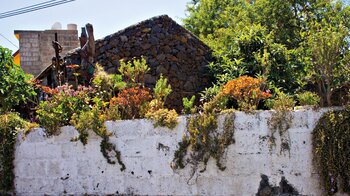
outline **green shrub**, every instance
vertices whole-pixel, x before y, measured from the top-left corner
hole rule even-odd
[[[127,83],[128,87],[139,86],[143,86],[144,84],[144,76],[150,69],[147,64],[146,59],[143,57],[140,58],[142,59],[133,59],[133,61],[131,61],[125,62],[121,60],[120,63],[118,70],[122,75],[125,82]]]
[[[295,102],[292,96],[286,94],[282,92],[279,92],[277,98],[275,98],[272,102],[271,104],[270,100],[268,103],[272,105],[269,106],[273,108],[272,109],[280,111],[284,111],[293,110],[294,106],[295,106]]]
[[[111,120],[113,121],[120,120],[122,119],[119,107],[120,106],[116,105],[109,104],[109,106],[110,107],[106,108],[105,112],[106,120]]]
[[[192,99],[189,99],[186,97],[182,99],[183,101],[183,108],[182,113],[185,114],[191,114],[196,112],[196,108],[193,107],[194,103],[196,97],[194,95],[190,98]]]
[[[79,85],[77,90],[72,89],[72,86],[64,85],[54,88],[56,89],[51,89],[48,87],[42,87],[43,91],[51,95],[46,101],[42,101],[37,107],[37,115],[41,125],[45,128],[48,135],[57,134],[58,128],[65,125],[69,125],[73,115],[85,111],[89,110],[89,105],[91,94],[95,91],[91,88],[84,87]]]
[[[154,110],[153,111],[163,108],[164,108],[164,104],[168,96],[172,91],[171,85],[169,84],[167,78],[164,78],[161,74],[160,77],[157,81],[155,86],[153,90],[154,95],[154,99],[151,101],[150,106],[150,110]]]
[[[14,113],[7,113],[0,116],[0,193],[1,195],[1,190],[5,191],[9,191],[15,187],[13,181],[15,177],[13,171],[14,166],[13,163],[15,156],[15,145],[17,137],[18,131],[22,129],[26,132],[30,129],[34,127],[33,124],[26,121],[20,118],[18,114]]]
[[[33,77],[24,73],[20,66],[13,63],[13,59],[11,54],[11,50],[9,50],[0,46],[0,112],[5,112],[11,110],[15,106],[21,103],[25,103],[28,99],[35,95],[35,92],[33,88],[28,81]]]
[[[300,105],[303,106],[309,105],[310,106],[316,106],[320,104],[320,98],[317,94],[307,91],[296,95]]]
[[[160,126],[165,126],[171,129],[175,128],[178,123],[177,119],[178,115],[174,109],[170,110],[162,108],[153,112],[149,112],[146,114],[146,118],[148,118],[156,122],[154,124],[155,127]]]
[[[313,162],[320,175],[320,181],[325,190],[328,195],[333,195],[338,192],[344,192],[348,194],[350,193],[350,181],[349,183],[350,175],[350,148],[349,144],[350,138],[350,110],[343,110],[341,111],[330,111],[324,114],[319,120],[312,134],[313,156]]]
[[[177,121],[178,114],[175,110],[171,110],[164,108],[164,104],[166,99],[168,96],[172,91],[171,86],[168,82],[167,78],[164,78],[161,74],[160,77],[157,81],[155,86],[153,90],[154,94],[154,99],[149,103],[148,110],[145,116],[145,117],[155,121],[154,127],[161,126],[165,126],[171,129],[172,129],[176,126],[178,122]]]
[[[104,71],[103,67],[96,63],[96,67],[94,77],[92,81],[93,84],[96,91],[97,96],[101,98],[105,101],[109,101],[113,96],[116,96],[117,92],[125,88],[126,87],[126,83],[122,80],[122,75],[114,74],[109,74]]]
[[[211,87],[207,88],[205,88],[205,90],[200,93],[200,100],[202,103],[207,102],[208,102],[214,98],[219,92],[220,90],[220,86],[215,84]]]
[[[93,100],[94,104],[90,110],[81,111],[80,113],[74,113],[70,122],[79,132],[80,133],[79,138],[80,140],[84,145],[87,144],[88,132],[90,130],[94,131],[97,135],[103,137],[108,135],[107,130],[104,124],[105,120],[105,116],[103,113],[103,109],[104,105],[103,101],[99,98],[94,97]]]

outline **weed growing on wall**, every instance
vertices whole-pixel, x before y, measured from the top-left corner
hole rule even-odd
[[[222,162],[227,147],[235,142],[234,137],[234,113],[226,114],[224,122],[224,128],[223,132],[218,132],[217,127],[217,120],[215,115],[210,114],[206,114],[189,117],[188,128],[188,135],[184,135],[184,136],[181,142],[179,142],[179,149],[175,153],[173,163],[173,168],[175,169],[179,168],[182,169],[189,163],[193,165],[195,170],[197,170],[200,163],[204,163],[204,168],[199,172],[204,172],[206,169],[206,165],[210,158],[211,157],[215,159],[217,167],[222,171],[226,169],[226,168]]]
[[[292,121],[292,115],[290,111],[294,109],[293,108],[295,104],[295,102],[292,97],[282,92],[277,92],[278,96],[274,100],[270,100],[268,103],[270,108],[271,107],[275,110],[272,114],[271,118],[268,122],[269,128],[270,126],[271,133],[269,137],[270,151],[276,146],[276,139],[275,135],[277,131],[281,139],[281,145],[280,154],[285,153],[286,150],[289,154],[290,146],[290,139],[289,134],[287,130],[290,128]]]
[[[150,113],[150,112],[146,114],[146,118],[148,118],[154,121],[154,127],[163,126],[167,127],[171,129],[175,128],[178,123],[177,119],[178,115],[176,111],[173,109],[171,110],[164,108],[160,109],[159,109],[154,112]]]
[[[170,110],[166,108],[164,108],[164,104],[168,96],[172,91],[171,85],[168,82],[167,78],[164,78],[161,74],[160,77],[157,81],[155,86],[153,90],[154,98],[149,104],[148,106],[148,110],[145,116],[145,117],[154,121],[154,125],[155,127],[160,126],[165,126],[171,129],[176,128],[174,127],[178,124],[177,119],[178,115],[176,111],[174,109]]]
[[[338,111],[330,111],[324,114],[319,120],[313,132],[312,141],[314,159],[313,157],[314,166],[319,170],[322,185],[330,196],[340,191],[339,188],[346,193],[350,193],[350,122],[350,109]]]
[[[185,114],[192,114],[196,113],[196,108],[192,106],[194,106],[194,102],[196,97],[193,95],[189,100],[187,97],[183,98],[183,108],[182,113]]]
[[[124,163],[123,163],[121,159],[121,155],[120,151],[117,150],[115,145],[110,142],[108,136],[103,136],[103,140],[102,140],[100,145],[102,154],[106,158],[108,163],[110,164],[114,164],[117,162],[113,160],[115,158],[120,166],[121,166],[120,170],[123,171],[127,168],[126,167]]]
[[[224,125],[224,133],[219,133],[217,129],[217,114],[227,108],[227,104],[229,100],[237,100],[240,111],[241,110],[249,112],[256,109],[259,102],[272,96],[269,91],[262,91],[264,82],[262,78],[257,79],[247,76],[240,76],[239,78],[231,80],[224,85],[209,102],[205,103],[202,107],[202,112],[196,115],[189,117],[188,122],[188,134],[185,135],[179,144],[179,148],[175,153],[173,164],[173,168],[182,168],[186,165],[185,158],[189,156],[194,168],[197,169],[199,163],[203,162],[206,167],[206,165],[210,157],[214,158],[219,169],[225,171],[225,167],[221,162],[223,156],[228,146],[234,143],[234,118],[233,113],[227,113]],[[201,171],[201,172],[205,171],[205,168]]]
[[[174,156],[173,165],[172,165],[174,169],[183,168],[189,163],[193,165],[196,171],[200,163],[204,163],[205,167],[211,156],[215,159],[217,165],[220,170],[225,170],[225,166],[221,162],[227,147],[233,143],[234,143],[234,118],[233,113],[227,114],[225,119],[223,132],[218,132],[217,125],[218,127],[217,116],[215,106],[222,105],[225,100],[220,92],[211,102],[205,104],[203,107],[204,108],[203,112],[197,115],[192,116],[188,117],[188,134],[184,135],[181,142],[179,142],[179,149],[175,152]],[[204,168],[199,172],[204,172],[206,168]]]
[[[9,191],[13,189],[14,184],[13,183],[14,177],[13,169],[14,167],[13,162],[15,157],[14,152],[15,154],[15,145],[17,137],[18,131],[22,129],[26,131],[36,126],[32,123],[27,122],[22,119],[15,113],[7,113],[0,116],[0,196],[2,191]]]
[[[290,137],[288,131],[290,127],[292,120],[292,115],[290,111],[289,111],[278,110],[273,112],[271,117],[268,122],[269,127],[271,131],[270,137],[269,138],[270,150],[276,146],[276,139],[275,134],[278,133],[281,139],[281,145],[280,154],[285,153],[286,150],[289,154],[290,146]]]
[[[78,115],[74,114],[71,123],[79,132],[78,138],[73,138],[73,141],[79,139],[85,146],[87,143],[89,134],[89,130],[92,130],[94,133],[102,138],[101,144],[100,145],[102,154],[106,158],[107,162],[111,164],[115,164],[116,162],[112,160],[111,156],[112,157],[116,158],[121,167],[121,171],[125,170],[125,166],[121,159],[120,152],[116,148],[116,146],[109,141],[109,136],[112,134],[108,132],[104,123],[106,121],[106,117],[104,113],[103,107],[105,107],[105,103],[99,98],[95,97],[93,100],[94,104],[91,109],[92,110],[82,112]]]

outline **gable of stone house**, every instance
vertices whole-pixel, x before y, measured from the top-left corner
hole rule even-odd
[[[96,53],[95,60],[104,67],[107,72],[112,73],[116,73],[120,60],[130,60],[134,57],[138,58],[142,56],[146,58],[147,62],[151,69],[145,76],[146,86],[153,87],[160,74],[167,77],[172,87],[173,91],[168,98],[166,104],[172,108],[180,109],[182,106],[182,97],[190,97],[199,93],[211,84],[208,65],[211,60],[212,62],[211,49],[190,32],[165,15],[161,15],[144,21],[96,41]]]

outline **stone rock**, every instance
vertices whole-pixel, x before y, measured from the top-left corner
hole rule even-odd
[[[156,34],[161,32],[161,28],[157,25],[153,27],[151,31],[152,31],[153,34]]]
[[[150,44],[153,45],[157,45],[159,42],[157,38],[155,37],[151,37],[149,40]]]
[[[144,79],[146,84],[151,84],[152,85],[156,84],[156,80],[157,81],[155,77],[150,74],[145,74]]]
[[[191,81],[187,81],[184,86],[184,90],[187,91],[192,91],[194,86],[193,87],[193,83]]]
[[[147,43],[148,44],[144,44],[141,46],[143,50],[145,50],[149,49],[152,45]]]
[[[161,54],[157,55],[156,59],[159,61],[163,61],[165,59],[165,55],[164,54]]]
[[[151,30],[151,28],[144,28],[142,31],[142,32],[147,33],[149,33]]]
[[[120,40],[123,42],[127,42],[128,41],[128,37],[124,35],[122,35],[121,37],[120,35]]]

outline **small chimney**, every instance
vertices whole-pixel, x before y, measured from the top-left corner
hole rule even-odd
[[[87,40],[87,35],[85,27],[82,27],[81,30],[81,35],[79,39],[80,41],[80,46],[81,48],[86,44]]]
[[[67,30],[77,30],[77,25],[75,24],[67,24]]]

